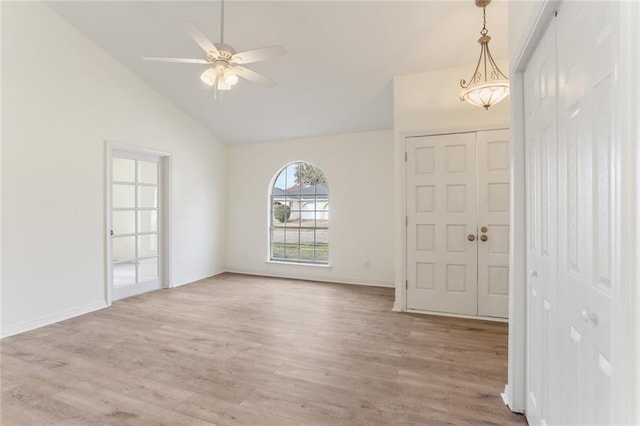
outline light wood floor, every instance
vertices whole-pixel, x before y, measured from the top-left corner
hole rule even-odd
[[[115,425],[331,425],[354,424],[428,425],[447,424],[526,424],[524,417],[510,413],[498,397],[506,381],[507,324],[392,312],[393,289],[319,283],[226,274],[172,290],[163,290],[116,302],[111,308],[2,340],[2,372],[1,425]]]

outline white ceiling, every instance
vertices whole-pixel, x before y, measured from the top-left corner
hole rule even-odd
[[[142,2],[52,2],[51,7],[89,37],[226,143],[245,143],[326,134],[393,128],[392,81],[394,76],[467,65],[471,73],[479,52],[477,41],[482,23],[482,13],[472,0],[458,1],[256,1],[226,0],[225,5],[225,41],[239,52],[279,43],[287,48],[288,55],[247,66],[279,82],[277,88],[265,88],[243,80],[232,90],[216,100],[211,89],[204,87],[198,76],[207,66],[199,65],[144,62],[141,56],[168,56],[202,58],[203,52],[178,25],[179,20],[193,21],[214,43],[219,41],[220,2],[216,1]],[[507,58],[507,2],[495,0],[487,9],[489,35],[493,37],[490,47],[495,58]],[[451,96],[457,96],[458,87],[451,87]]]

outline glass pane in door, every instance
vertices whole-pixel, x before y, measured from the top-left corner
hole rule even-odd
[[[131,183],[135,182],[135,160],[122,158],[113,158],[112,177],[113,182],[127,182]]]
[[[158,180],[158,167],[157,163],[153,162],[142,161],[138,161],[138,182],[146,184],[157,184]]]
[[[152,210],[138,211],[138,220],[139,232],[158,232],[158,211],[156,209]]]
[[[114,235],[123,234],[130,234],[135,233],[136,225],[135,210],[128,211],[113,211],[113,223],[112,223]]]
[[[117,263],[113,265],[113,276],[114,286],[123,286],[133,284],[136,282],[136,262],[125,262],[123,263]]]
[[[146,281],[156,279],[158,278],[158,258],[152,258],[138,261],[138,276],[140,281]]]

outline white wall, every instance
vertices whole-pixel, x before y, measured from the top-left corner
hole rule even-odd
[[[406,247],[405,236],[405,164],[404,160],[405,146],[405,137],[410,136],[485,129],[504,128],[509,126],[509,98],[487,110],[467,104],[459,100],[460,80],[469,78],[475,64],[471,63],[468,66],[394,77],[394,191],[395,195],[394,208],[394,246],[396,254],[395,263],[396,303],[393,309],[402,310],[406,308],[404,287],[406,267],[405,262]],[[504,73],[508,68],[506,61],[497,60],[498,65]]]
[[[541,0],[519,0],[517,1],[509,1],[509,7],[508,18],[509,26],[508,30],[509,36],[509,56],[511,64],[515,64],[515,62],[522,53],[528,39],[531,35],[531,29],[538,18],[543,8],[545,2]]]
[[[105,140],[151,148],[172,154],[172,248],[171,284],[178,285],[218,273],[225,269],[224,247],[225,197],[225,147],[208,132],[63,20],[47,6],[40,3],[2,3],[2,9],[2,230],[2,332],[8,334],[98,307],[105,301]]]
[[[227,263],[230,271],[318,280],[388,286],[393,286],[394,262],[392,226],[393,196],[393,141],[392,130],[346,134],[245,145],[228,146],[228,200]],[[273,178],[286,164],[299,160],[309,162],[322,169],[327,178],[330,191],[330,228],[329,232],[331,268],[267,263],[268,253],[268,190]],[[368,259],[370,268],[364,267]]]
[[[489,128],[508,124],[509,116],[509,98],[487,110],[473,106],[459,99],[461,79],[469,79],[476,64],[471,62],[468,66],[394,77],[394,128],[396,135],[419,132],[429,132]],[[509,69],[506,61],[496,61],[505,74]]]

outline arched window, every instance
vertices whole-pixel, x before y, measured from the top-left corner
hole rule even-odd
[[[295,162],[284,167],[278,174],[271,189],[270,200],[271,215],[270,224],[270,260],[298,263],[328,264],[329,259],[328,255],[329,251],[328,237],[329,229],[329,190],[325,175],[320,169],[306,162]]]

